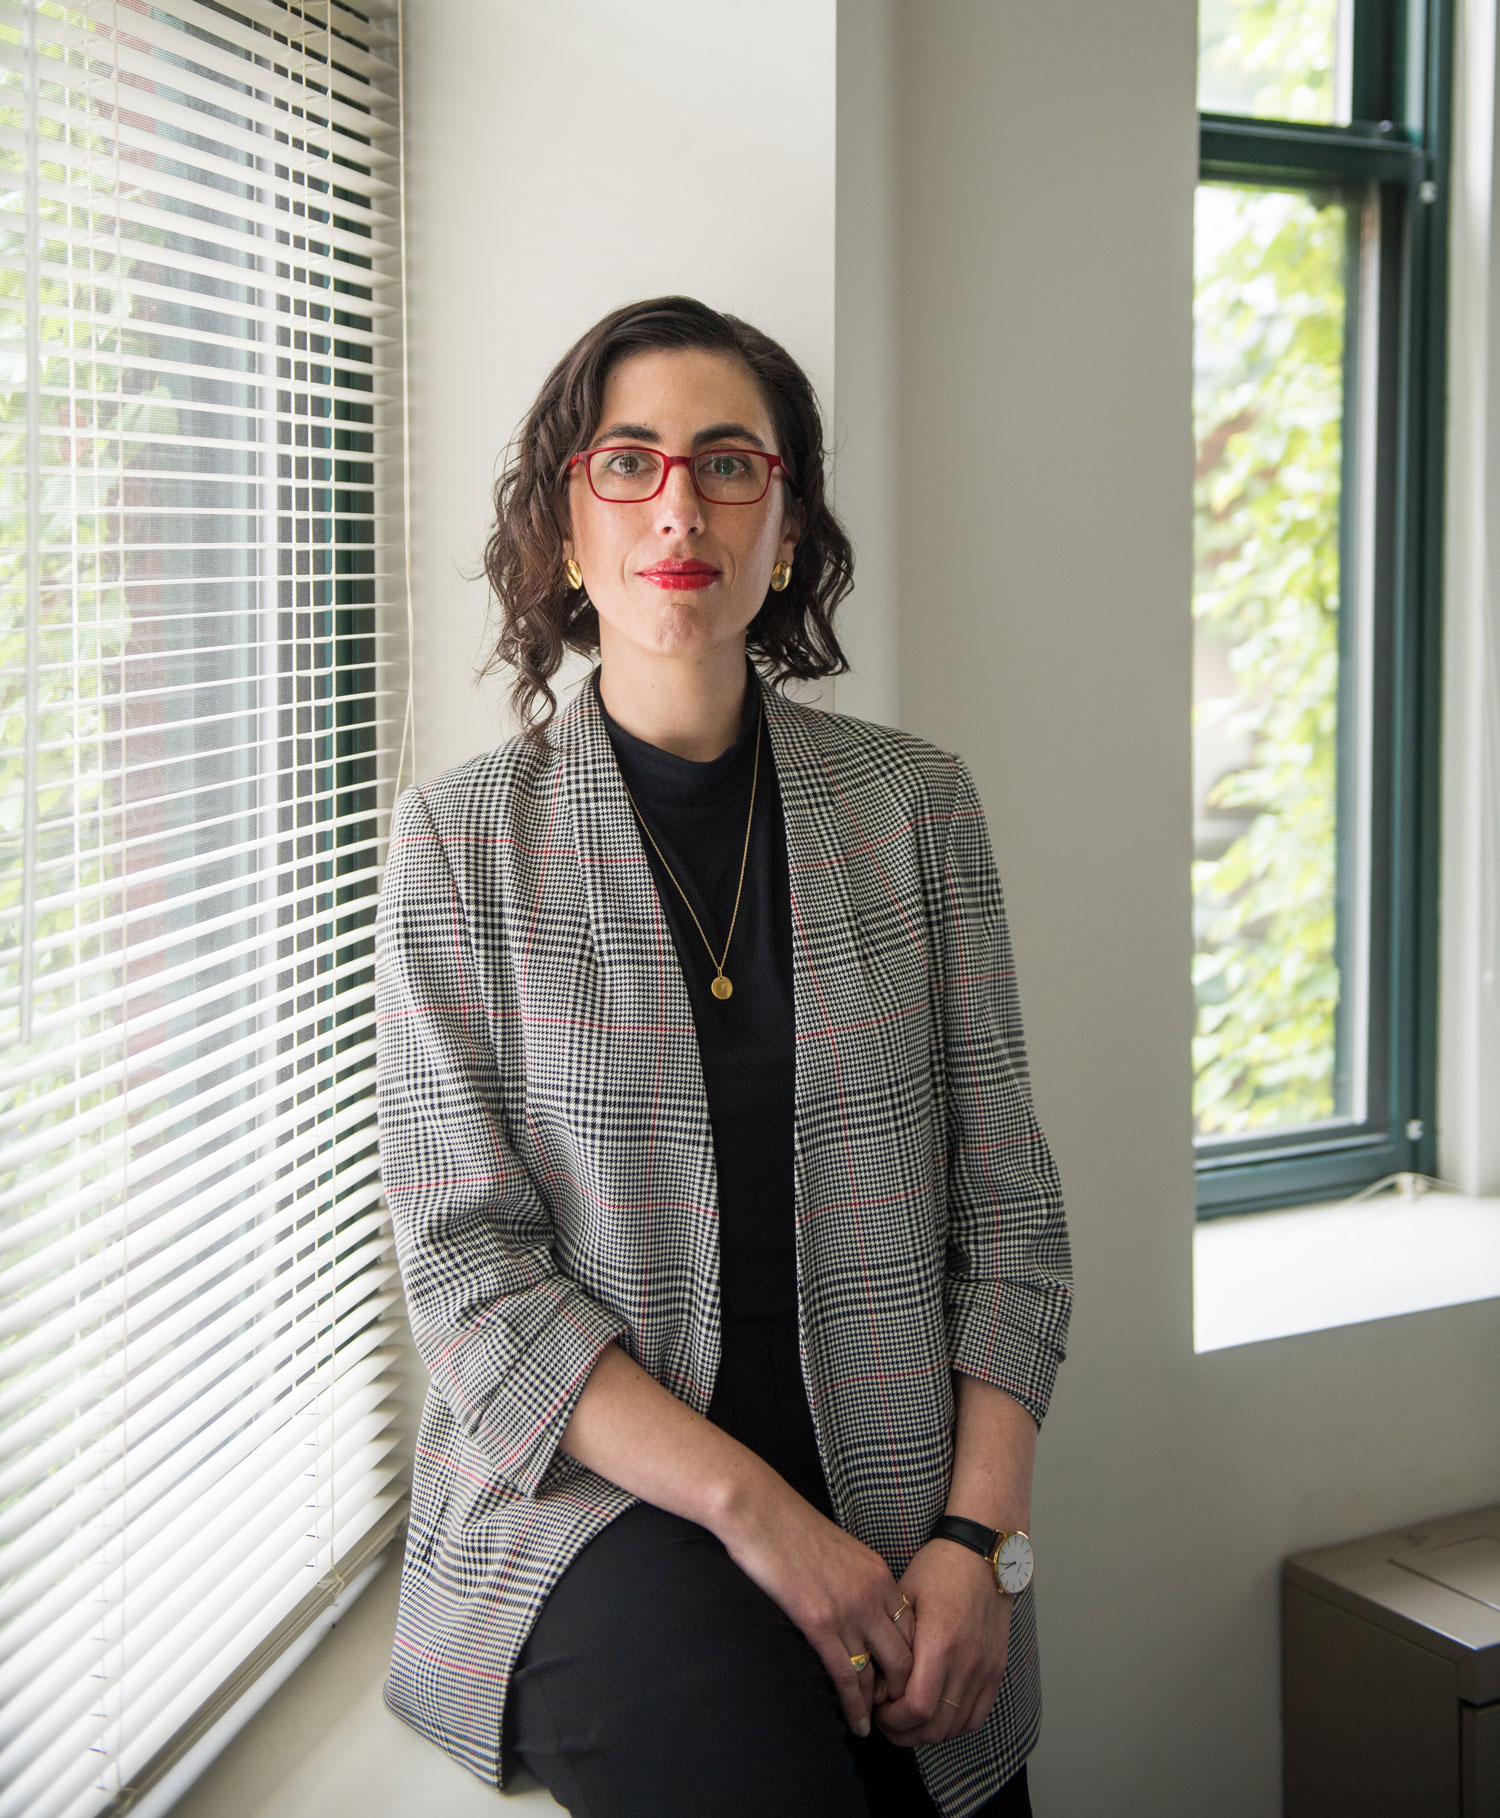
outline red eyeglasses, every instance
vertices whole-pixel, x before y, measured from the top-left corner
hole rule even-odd
[[[613,445],[583,451],[570,458],[567,471],[582,463],[592,492],[604,502],[643,502],[659,496],[674,465],[686,466],[698,497],[706,502],[745,505],[757,503],[766,496],[773,473],[786,465],[780,456],[744,448],[715,448],[691,455],[669,455],[650,447]]]

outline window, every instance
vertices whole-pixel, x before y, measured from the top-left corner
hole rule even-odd
[[[1201,1214],[1340,1197],[1401,1169],[1431,1172],[1435,990],[1436,743],[1449,4],[1435,0],[1200,0],[1201,174],[1195,224],[1194,924],[1194,1103]]]
[[[0,1331],[0,1814],[65,1818],[122,1810],[177,1757],[224,1689],[295,1633],[402,1516],[392,1412],[395,1267],[375,1169],[371,928],[392,708],[379,630],[392,568],[375,504],[390,475],[399,291],[393,212],[400,178],[391,8],[320,0],[0,0],[0,588],[0,690],[0,1070],[0,1253],[6,1298]]]

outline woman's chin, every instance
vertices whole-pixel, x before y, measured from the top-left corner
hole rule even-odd
[[[706,589],[701,592],[679,592],[655,603],[648,616],[628,635],[630,641],[643,655],[674,659],[705,654],[726,645],[743,645],[743,628],[724,615],[721,602],[714,602]]]

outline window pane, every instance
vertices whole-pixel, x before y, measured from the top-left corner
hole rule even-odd
[[[1348,124],[1351,117],[1350,94],[1353,0],[1199,0],[1199,107],[1204,111],[1325,124]]]
[[[174,0],[124,7],[0,0],[0,343],[0,1114],[0,1575],[6,1684],[0,1813],[83,1818],[127,1805],[228,1684],[280,1646],[396,1508],[389,1307],[400,1284],[374,1156],[373,919],[379,850],[376,756],[393,758],[401,705],[372,644],[402,562],[375,546],[374,490],[400,388],[401,321],[389,250],[400,242],[396,40],[389,0],[354,13]]]
[[[1224,1139],[1363,1116],[1364,914],[1355,885],[1363,872],[1363,712],[1358,697],[1361,606],[1349,587],[1348,526],[1360,516],[1346,436],[1346,349],[1355,341],[1363,206],[1352,196],[1209,183],[1199,188],[1196,221],[1194,719],[1195,1115],[1199,1137]]]

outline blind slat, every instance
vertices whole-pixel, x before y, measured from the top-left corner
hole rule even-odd
[[[317,898],[337,894],[342,925],[335,936],[325,920],[318,927],[319,941],[266,960],[254,973],[241,972],[218,984],[205,984],[197,994],[205,1011],[205,1029],[215,1037],[248,1020],[244,1009],[219,1011],[223,1000],[237,993],[243,981],[276,981],[276,989],[263,992],[257,1003],[265,1020],[289,1015],[312,985],[302,969],[314,962],[319,966],[316,984],[352,989],[369,963],[367,948],[374,900],[367,887],[375,877],[373,853],[366,862],[302,897],[285,899],[289,909],[300,905],[311,914]],[[47,1025],[61,1035],[104,1016],[103,1026],[59,1043],[51,1055],[52,1067],[34,1067],[31,1075],[40,1080],[73,1070],[70,1077],[37,1099],[39,1114],[129,1079],[133,1065],[124,1037],[139,1038],[141,1048],[151,1049],[162,1028],[173,1020],[173,1003],[156,1000],[139,986],[129,1019],[109,1020],[106,1013],[127,1003],[126,993],[101,991],[76,1005],[71,1015],[58,1013]],[[0,1228],[0,1257],[30,1241],[39,1226],[18,1216]],[[180,971],[184,980],[214,969],[211,951]],[[306,919],[277,928],[278,938],[292,940]],[[23,1108],[15,1107],[6,1115],[9,1123],[24,1128]],[[27,1197],[18,1191],[3,1202],[11,1211]],[[72,1218],[81,1208],[77,1201],[68,1205],[65,1217]],[[281,905],[266,905],[261,917],[270,918]],[[163,1061],[175,1051],[163,1046],[160,1057]],[[356,894],[345,890],[347,883],[360,886]],[[101,1056],[117,1057],[97,1066]],[[133,1064],[139,1077],[140,1059]]]
[[[277,1457],[278,1433],[293,1444],[293,1425],[324,1399],[325,1382],[307,1380],[307,1370],[287,1364],[274,1377],[255,1377],[246,1365],[237,1427],[222,1418],[169,1437],[174,1442],[157,1459],[145,1461],[124,1486],[105,1476],[99,1456],[69,1473],[68,1496],[49,1506],[38,1492],[33,1498],[39,1510],[32,1524],[18,1524],[4,1554],[8,1581],[0,1592],[0,1618],[23,1634],[21,1620],[98,1552],[96,1528],[105,1527],[128,1542],[132,1535],[170,1529],[177,1520],[191,1520],[197,1495],[265,1447]],[[353,1329],[357,1354],[338,1377],[353,1399],[388,1373],[391,1363],[384,1346],[391,1328],[378,1320]],[[218,1414],[236,1406],[227,1390]],[[350,1338],[341,1321],[340,1335]]]
[[[217,36],[230,41],[219,45],[197,32],[189,34],[170,18],[172,9],[158,6],[153,12],[134,11],[121,21],[131,39],[196,64],[197,70],[184,68],[180,61],[172,64],[172,84],[180,91],[234,111],[237,98],[234,90],[245,86],[247,75],[245,52],[264,57],[274,49],[268,35],[236,30],[237,23],[226,16]],[[395,80],[394,65],[370,51],[348,43],[335,59],[368,81]],[[0,9],[0,19],[13,26],[22,9],[9,0]],[[75,31],[74,43],[91,36]],[[74,65],[75,81],[82,76]],[[298,52],[291,53],[299,63],[302,59]],[[280,47],[284,57],[289,47]]]
[[[217,1454],[253,1425],[253,1449],[266,1444],[310,1409],[329,1403],[329,1372],[313,1369],[303,1358],[283,1358],[272,1375],[256,1370],[253,1360],[232,1374],[242,1394],[237,1400],[223,1384],[215,1383],[207,1429],[193,1426],[191,1413],[153,1435],[154,1447],[140,1463],[140,1474],[128,1481],[136,1503],[119,1487],[120,1457],[117,1444],[96,1444],[75,1473],[71,1495],[44,1510],[39,1527],[48,1545],[28,1530],[5,1545],[6,1570],[18,1575],[0,1598],[0,1606],[9,1609],[56,1583],[100,1546],[99,1525],[109,1520],[120,1545],[168,1520],[154,1506],[164,1490],[194,1497],[214,1483],[225,1466]],[[361,1303],[335,1327],[341,1370],[352,1378],[359,1364],[374,1357],[384,1370],[393,1327],[385,1315],[395,1304],[395,1294],[384,1294]],[[188,1468],[194,1456],[209,1463]],[[127,1523],[122,1513],[128,1506],[135,1510]]]
[[[104,1692],[105,1702],[133,1712],[134,1726],[144,1736],[152,1719],[186,1686],[194,1685],[203,1666],[229,1639],[239,1639],[250,1624],[272,1627],[311,1587],[302,1579],[315,1573],[332,1537],[301,1529],[307,1514],[297,1509],[258,1547],[253,1529],[245,1555],[244,1575],[233,1579],[233,1596],[206,1621],[200,1600],[179,1623],[179,1633],[145,1653],[136,1667],[119,1675]],[[0,1814],[29,1807],[12,1803],[18,1795],[33,1796],[38,1768],[51,1754],[37,1756],[61,1724],[65,1734],[92,1731],[96,1740],[114,1719],[107,1708],[98,1722],[94,1716],[101,1697],[97,1665],[106,1648],[79,1651],[71,1695],[52,1698],[40,1724],[33,1724],[0,1753]],[[18,1759],[29,1764],[6,1783]],[[326,1515],[318,1526],[332,1529]],[[136,1620],[145,1628],[148,1620],[137,1615]],[[34,1732],[44,1727],[46,1734],[39,1739]],[[373,1500],[364,1506],[374,1516]],[[367,1457],[358,1461],[368,1471]]]
[[[301,1578],[280,1588],[283,1574],[268,1575],[263,1584],[247,1587],[235,1606],[220,1619],[206,1642],[185,1658],[168,1657],[171,1678],[161,1666],[155,1684],[160,1702],[154,1713],[143,1710],[128,1739],[120,1747],[121,1773],[127,1776],[150,1759],[192,1716],[201,1703],[201,1687],[230,1678],[242,1658],[245,1636],[253,1634],[257,1642],[287,1617],[320,1581],[316,1565],[303,1568]],[[333,1528],[329,1547],[337,1558],[351,1553],[365,1533],[382,1521],[398,1499],[389,1489]],[[121,1699],[128,1705],[130,1688],[122,1688]]]
[[[248,1111],[241,1098],[247,1089],[264,1087],[266,1099],[287,1094],[282,1082],[288,1064],[282,1055],[270,1051],[275,1039],[274,1023],[241,1041],[197,1058],[196,1072],[221,1075],[234,1058],[258,1052],[261,1058],[213,1086],[201,1085],[189,1108],[170,1105],[150,1116],[144,1110],[181,1086],[166,1069],[70,1121],[72,1134],[82,1143],[95,1136],[103,1153],[118,1152],[121,1168],[129,1168],[137,1179],[158,1176],[170,1168],[188,1185],[180,1160],[245,1128],[252,1118],[264,1141],[285,1141],[296,1122],[268,1121],[264,1108]],[[317,987],[331,991],[352,974],[370,968],[369,954],[317,974]],[[49,1184],[71,1178],[85,1167],[66,1163],[48,1176]],[[29,1145],[38,1156],[50,1152],[56,1145],[38,1136]],[[351,1065],[369,1052],[351,1045],[344,1053],[343,1065]],[[114,1131],[122,1118],[130,1118],[132,1102],[142,1109],[125,1131]],[[92,1247],[94,1233],[86,1227],[77,1232],[80,1245]],[[300,994],[307,986],[290,986],[279,998]],[[295,972],[294,961],[277,961],[279,970]],[[106,1200],[115,1196],[107,1185],[100,1196]],[[224,1098],[241,1101],[218,1109]],[[174,1137],[187,1117],[191,1126]]]
[[[206,1001],[204,1021],[173,1036],[166,1030],[177,1018],[174,1001],[161,1001],[150,1015],[133,1015],[124,1027],[132,1038],[149,1041],[153,1076],[163,1079],[181,1066],[221,1068],[261,1048],[266,1038],[263,1030],[253,1030],[232,1039],[245,1025],[244,1011],[238,1005],[216,1014],[218,998],[238,996],[242,980],[254,986],[296,971],[304,954],[279,958],[247,971],[234,971],[239,961],[259,957],[264,951],[264,931],[253,926],[233,943],[221,944],[178,967],[165,967],[152,973],[153,994],[160,998],[178,986],[191,983],[206,969],[230,969],[232,978]],[[85,1070],[27,1106],[34,1117],[54,1116],[81,1099],[109,1093],[110,1116],[126,1101],[132,1061],[124,1054],[110,1063]],[[56,1065],[76,1067],[85,1053],[96,1059],[99,1050],[76,1047],[57,1050]],[[341,983],[350,974],[354,961],[320,972],[319,983]],[[266,1014],[271,1017],[287,994],[304,989],[300,982],[264,998]],[[241,912],[215,918],[219,929],[239,931],[247,920]],[[82,1115],[95,1124],[104,1121],[103,1108],[92,1113],[74,1113],[69,1129],[80,1131]],[[181,943],[181,934],[175,930],[149,946],[158,951]],[[121,1046],[119,1027],[113,1026],[99,1035],[100,1045]],[[17,1247],[20,1240],[0,1231],[0,1254]],[[151,1088],[137,1087],[137,1098],[148,1098]],[[254,919],[263,920],[276,906],[268,906]],[[23,1113],[13,1110],[11,1119],[18,1122]]]
[[[370,270],[365,261],[392,258],[395,248],[372,231],[353,226],[357,212],[335,199],[323,220],[299,213],[309,199],[304,190],[258,172],[255,192],[230,196],[217,187],[181,179],[160,168],[150,171],[150,194],[183,202],[183,210],[154,205],[143,194],[145,172],[126,163],[132,234],[115,241],[111,214],[124,200],[101,182],[101,171],[114,163],[110,150],[58,141],[50,144],[38,181],[41,199],[59,218],[47,220],[40,268],[65,284],[133,289],[133,279],[154,267],[178,274],[192,272],[223,283],[229,269],[243,288],[274,275],[277,263],[306,263],[309,252],[339,276],[388,288],[392,280]],[[96,214],[111,235],[106,262],[95,251],[97,232],[63,215]],[[20,157],[25,143],[15,129],[0,124],[0,156]],[[119,143],[126,156],[152,137],[123,130]],[[73,247],[89,257],[88,263],[57,259],[57,250]],[[374,224],[383,218],[373,200],[359,213]],[[0,177],[0,193],[19,194],[19,186]],[[80,114],[74,116],[80,131],[100,124]],[[143,237],[143,229],[165,237],[154,249]],[[220,306],[233,312],[244,298],[223,297]],[[220,160],[221,174],[239,169],[231,160]],[[219,251],[197,251],[182,242],[190,240]],[[175,287],[161,277],[153,281],[170,292]],[[20,271],[23,262],[11,257],[6,263]],[[121,285],[121,265],[129,275]]]
[[[74,910],[83,905],[103,900],[125,888],[145,894],[210,863],[219,868],[235,859],[245,857],[296,835],[278,835],[278,842],[265,838],[237,841],[223,848],[213,848],[210,853],[144,867],[131,873],[126,886],[114,877],[70,891],[61,891],[47,901],[52,912]],[[149,900],[136,912],[138,916],[157,914],[179,905],[175,902]],[[332,767],[343,760],[332,757],[302,766],[301,770]],[[358,822],[371,818],[369,810],[361,809],[348,817]],[[320,831],[320,825],[298,830],[310,833]],[[325,736],[320,733],[303,735],[308,738]]]
[[[70,1405],[66,1418],[48,1405],[8,1417],[9,1480],[50,1481],[50,1460],[37,1468],[41,1446],[69,1458],[83,1447],[88,1427],[96,1433],[129,1424],[130,1438],[141,1442],[191,1400],[205,1382],[224,1374],[229,1347],[241,1342],[269,1357],[307,1299],[327,1303],[326,1316],[332,1322],[340,1292],[360,1279],[360,1294],[345,1298],[344,1312],[378,1289],[391,1254],[379,1209],[326,1246],[309,1245],[305,1232],[292,1232],[271,1248],[275,1256],[254,1256],[242,1271],[244,1280],[229,1292],[221,1284],[198,1308],[174,1296],[163,1309],[141,1308],[138,1320],[110,1320],[108,1335],[77,1358],[58,1358]],[[128,1368],[127,1389],[118,1387]]]
[[[63,1222],[49,1208],[26,1223],[36,1248],[6,1270],[19,1280],[23,1270],[32,1282],[48,1282],[65,1263],[87,1217],[87,1242],[101,1249],[116,1244],[115,1260],[124,1255],[130,1241],[135,1245],[135,1264],[142,1265],[154,1250],[182,1239],[199,1225],[210,1230],[232,1213],[246,1219],[272,1213],[308,1182],[304,1172],[315,1164],[314,1154],[302,1154],[281,1174],[258,1178],[241,1193],[231,1193],[228,1206],[221,1209],[184,1194],[168,1194],[152,1213],[123,1194],[104,1191],[74,1196],[80,1211],[73,1222]],[[338,1113],[341,1128],[351,1132],[358,1122],[354,1107],[365,1102],[370,1084],[359,1075],[358,1064],[370,1049],[353,1054],[352,1076],[312,1108],[318,1113]],[[14,1322],[7,1334],[12,1345],[22,1345],[33,1322]]]
[[[348,922],[338,942],[264,958],[267,921],[277,922],[279,939],[290,939],[296,927],[282,916],[328,892],[330,882],[296,897],[207,917],[187,935],[175,928],[140,944],[151,982],[151,1002],[143,1010],[137,1001],[127,1017],[53,1047],[39,1075],[61,1081],[0,1118],[0,1137],[12,1125],[55,1116],[65,1105],[106,1092],[121,1096],[132,1074],[131,1047],[149,1047],[151,1069],[160,1076],[181,1063],[183,1056],[202,1061],[229,1051],[231,1035],[248,1020],[241,1004],[220,1010],[221,1001],[275,980],[276,987],[258,998],[265,1018],[275,1018],[288,999],[307,989],[303,979],[289,980],[314,954],[321,958],[368,937],[373,898],[365,893],[366,923],[355,926],[353,897],[343,905]],[[169,1026],[178,1021],[175,1002],[163,993],[189,985],[209,970],[229,973],[223,983],[202,991],[203,1022],[172,1036]],[[47,992],[58,996],[96,985],[109,969],[102,957],[75,968],[60,968],[47,979]],[[97,1021],[102,993],[79,998],[72,1019],[59,1012],[50,1025],[57,1032]],[[344,896],[347,885],[374,882],[374,853],[367,860],[361,862],[331,881]],[[216,942],[177,965],[149,966],[191,941]],[[342,985],[353,977],[354,960],[342,960],[320,971],[320,982]],[[0,1228],[0,1257],[30,1240],[19,1225]],[[259,1032],[247,1032],[242,1039],[246,1050],[255,1047]],[[260,959],[253,969],[239,962]]]
[[[385,1258],[378,1251],[373,1257],[362,1252],[329,1263],[331,1279],[324,1283],[314,1274],[303,1278],[289,1308],[280,1289],[263,1287],[246,1296],[245,1319],[238,1325],[225,1321],[216,1337],[228,1336],[253,1351],[262,1370],[273,1372],[283,1357],[297,1357],[324,1327],[349,1320],[355,1327],[376,1320],[383,1308],[380,1286]],[[60,1467],[123,1430],[138,1399],[126,1392],[114,1392],[68,1418],[64,1424],[39,1437],[27,1428],[30,1422],[18,1422],[18,1454],[4,1472],[7,1484],[46,1484],[50,1492]],[[217,1346],[190,1358],[182,1378],[173,1378],[148,1415],[130,1421],[129,1442],[145,1458],[154,1454],[160,1432],[170,1430],[184,1413],[193,1414],[196,1399],[209,1406],[214,1388],[232,1368]],[[351,1288],[347,1313],[340,1311],[337,1322],[325,1303],[340,1284]],[[298,1321],[312,1325],[312,1332],[297,1332]],[[368,1290],[361,1278],[374,1263]]]
[[[399,20],[392,0],[355,11],[333,0],[173,0],[137,10],[109,0],[0,0],[0,208],[14,231],[0,256],[0,334],[18,354],[0,378],[0,538],[25,580],[24,610],[3,639],[0,690],[20,738],[0,753],[0,860],[16,883],[0,911],[0,1293],[0,1818],[91,1818],[198,1713],[399,1497],[393,1363],[400,1280],[375,1164],[371,923],[405,675],[394,636],[405,565],[391,535],[390,489],[401,482]]]
[[[152,898],[142,869],[53,894],[53,911],[92,911],[46,941],[31,944],[32,958],[48,961],[43,978],[45,991],[60,1002],[39,1024],[50,1031],[65,1028],[74,1017],[93,1017],[124,1004],[130,994],[124,981],[114,987],[100,981],[117,977],[127,957],[136,963],[135,990],[141,996],[188,976],[189,961],[153,969],[148,961],[191,944],[199,948],[190,965],[200,968],[222,965],[226,957],[198,944],[196,928],[170,927],[156,934],[156,927],[182,909],[184,891]],[[297,856],[299,866],[316,870],[304,885],[240,908],[203,918],[221,928],[278,919],[283,936],[334,888],[347,903],[352,887],[374,876],[376,841],[363,830],[377,818],[373,808],[362,808],[303,827],[277,828],[251,838],[239,837],[176,864],[169,860],[151,868],[151,883],[192,881],[195,869],[219,868],[221,876],[198,891],[208,907],[221,897],[244,893],[260,876],[238,863],[259,853],[275,863],[287,848],[316,836],[319,846]],[[83,850],[87,867],[131,857],[140,848],[159,849],[170,836],[142,836],[135,841]],[[239,811],[205,822],[205,831],[220,832],[263,816]],[[89,957],[72,966],[58,963],[59,957],[80,948],[93,949]],[[7,931],[21,918],[13,913],[0,924]],[[119,912],[105,912],[114,898],[124,899]],[[55,1065],[62,1051],[49,1047],[48,1061]],[[13,947],[0,950],[0,961],[16,955]],[[65,1002],[69,993],[78,994],[75,1004]]]
[[[315,53],[288,59],[287,71],[293,79],[284,96],[306,113],[301,119],[274,108],[269,114],[254,106],[254,96],[235,97],[244,106],[246,125],[180,108],[170,100],[188,74],[179,65],[134,44],[133,21],[122,21],[123,28],[116,37],[102,20],[89,31],[53,14],[45,16],[39,44],[51,50],[49,77],[73,76],[72,87],[90,82],[83,64],[57,56],[57,50],[85,53],[96,68],[102,59],[121,74],[120,95],[122,106],[147,97],[175,125],[212,143],[230,133],[249,139],[249,156],[267,155],[266,139],[288,130],[315,151],[333,149],[357,155],[367,141],[394,136],[394,121],[349,104],[339,92],[340,73],[324,65]],[[272,73],[258,68],[246,58],[242,66],[248,78],[259,86]],[[271,47],[263,40],[249,39],[244,48],[252,54],[265,54]],[[320,77],[321,94],[295,80],[298,76]],[[185,5],[158,11],[188,17],[195,9]],[[201,146],[182,147],[179,156],[202,157]],[[182,33],[175,48],[187,51],[195,41]],[[299,146],[274,147],[298,158]],[[257,123],[263,128],[258,136],[250,130]],[[357,136],[351,145],[346,138],[349,132]],[[320,174],[325,160],[317,158]]]
[[[274,1274],[282,1295],[299,1287],[299,1278],[289,1273],[307,1249],[306,1235],[297,1229],[272,1234],[258,1223],[184,1268],[160,1254],[139,1273],[146,1278],[138,1284],[132,1267],[130,1303],[115,1314],[92,1303],[97,1296],[71,1303],[24,1338],[13,1367],[23,1367],[27,1350],[38,1360],[0,1403],[0,1436],[18,1411],[55,1383],[66,1382],[73,1406],[85,1408],[127,1374],[140,1385],[140,1400],[149,1393],[150,1370],[144,1366],[170,1342],[182,1341],[172,1361],[177,1374],[185,1374],[195,1354],[217,1343],[215,1320],[231,1303],[243,1313],[254,1304],[243,1300]],[[340,1246],[351,1248],[385,1228],[379,1210],[340,1231]],[[326,1258],[302,1266],[322,1269]]]
[[[237,1535],[251,1533],[256,1522],[278,1519],[276,1504],[295,1504],[299,1487],[304,1498],[309,1484],[326,1485],[330,1468],[374,1445],[382,1455],[394,1449],[397,1436],[391,1431],[390,1381],[376,1381],[342,1406],[338,1439],[329,1441],[319,1429],[329,1423],[308,1417],[291,1423],[249,1454],[237,1470],[194,1483],[192,1508],[179,1510],[175,1520],[130,1534],[125,1544],[97,1546],[84,1563],[49,1595],[54,1620],[37,1630],[0,1665],[0,1745],[15,1738],[71,1676],[62,1664],[67,1647],[82,1644],[105,1623],[119,1623],[119,1606],[99,1608],[98,1592],[124,1571],[127,1595],[146,1602],[165,1604],[204,1561],[225,1550],[233,1553]],[[144,1646],[148,1637],[134,1625],[136,1641]],[[246,1507],[255,1506],[247,1528]]]
[[[255,1150],[274,1146],[278,1139],[287,1140],[310,1115],[327,1113],[330,1139],[337,1133],[341,1122],[363,1123],[369,1113],[362,1094],[331,1095],[310,1107],[285,1104],[291,1093],[283,1090],[279,1095],[279,1109],[237,1137],[221,1140],[216,1158],[192,1160],[180,1170],[180,1178],[170,1177],[152,1187],[130,1193],[131,1220],[145,1221],[157,1206],[176,1204],[188,1190],[252,1157]],[[38,1280],[27,1297],[38,1314],[61,1299],[57,1281]],[[62,1203],[91,1210],[102,1197],[115,1198],[107,1187],[102,1193],[94,1183]],[[373,1042],[368,1040],[341,1053],[339,1059],[353,1069],[373,1054]],[[7,1335],[23,1327],[15,1309],[0,1316],[0,1334]],[[237,1202],[248,1203],[249,1193],[242,1179],[226,1181],[225,1188]],[[292,1169],[283,1174],[278,1160],[274,1173],[276,1187],[285,1192],[284,1182],[296,1178]],[[82,1260],[78,1268],[79,1287],[87,1289],[92,1268]],[[16,1268],[18,1279],[35,1275],[30,1258]],[[196,1157],[200,1143],[176,1145],[178,1152]],[[274,1171],[267,1166],[261,1173],[271,1177]],[[225,1123],[227,1130],[236,1129],[232,1122]],[[49,1247],[49,1260],[55,1252]]]
[[[128,1557],[170,1557],[183,1534],[224,1507],[236,1507],[249,1483],[302,1443],[302,1429],[312,1416],[305,1408],[272,1428],[263,1423],[225,1439],[214,1451],[211,1470],[205,1469],[203,1452],[186,1462],[171,1485],[150,1498],[137,1491],[135,1520],[127,1521],[122,1506],[110,1508],[109,1530],[120,1533]],[[112,1569],[108,1549],[95,1543],[85,1523],[75,1527],[66,1544],[46,1554],[47,1578],[25,1580],[25,1599],[10,1595],[11,1619],[7,1625],[7,1650],[19,1654],[45,1640],[55,1627],[59,1635],[91,1608],[93,1599]],[[341,1406],[351,1420],[361,1420],[393,1399],[399,1388],[384,1359],[376,1351],[340,1379]],[[8,1662],[0,1671],[0,1684],[10,1691],[12,1667]],[[26,1676],[16,1668],[17,1684]]]

